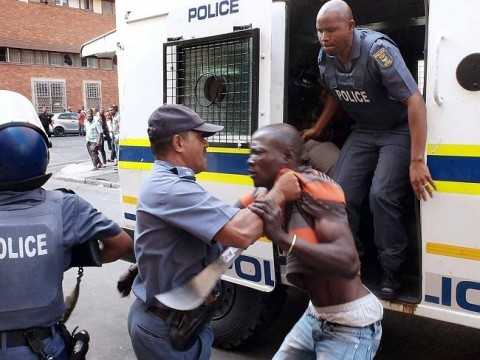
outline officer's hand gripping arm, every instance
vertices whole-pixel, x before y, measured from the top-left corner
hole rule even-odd
[[[262,219],[253,213],[248,209],[242,209],[216,234],[215,240],[225,246],[230,246],[245,249],[261,236],[264,232]],[[265,195],[265,199],[270,200],[282,208],[286,201],[294,201],[301,195],[301,189],[294,172],[290,171],[280,176],[271,190]]]

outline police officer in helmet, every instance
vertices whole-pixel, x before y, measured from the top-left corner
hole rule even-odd
[[[408,241],[405,227],[402,222],[405,210],[405,202],[411,186],[419,199],[427,200],[435,187],[425,162],[426,128],[426,110],[423,98],[395,43],[386,35],[365,29],[356,28],[350,7],[343,0],[330,0],[323,5],[318,13],[316,23],[319,40],[322,46],[318,60],[321,81],[329,92],[324,109],[315,125],[304,133],[305,139],[318,136],[333,117],[337,108],[341,107],[355,122],[354,129],[343,147],[332,177],[342,186],[347,199],[352,231],[358,236],[360,211],[363,202],[368,196],[374,224],[374,238],[383,272],[379,296],[385,299],[395,299],[400,288],[400,272],[406,258]]]
[[[42,188],[51,175],[46,173],[49,157],[49,140],[31,103],[23,96],[15,92],[0,90],[0,294],[0,360],[68,359],[70,354],[66,347],[65,336],[59,324],[65,309],[62,287],[63,274],[70,266],[74,247],[87,243],[91,240],[102,240],[103,246],[100,255],[103,262],[113,261],[129,253],[133,246],[131,239],[117,224],[108,219],[77,195],[60,191],[48,191]]]

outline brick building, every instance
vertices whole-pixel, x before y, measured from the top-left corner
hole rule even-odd
[[[118,95],[116,66],[111,59],[99,59],[94,57],[80,58],[80,50],[82,44],[115,28],[115,2],[111,0],[0,0],[0,89],[17,91],[30,98],[38,110],[45,105],[52,112],[61,112],[70,107],[76,112],[81,106],[90,107],[108,106],[118,103]]]

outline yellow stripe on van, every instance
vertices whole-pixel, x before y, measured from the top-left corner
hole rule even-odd
[[[119,169],[130,170],[151,170],[153,167],[153,163],[147,162],[135,162],[123,161],[119,161],[118,163],[118,167]]]
[[[134,196],[124,195],[122,197],[122,202],[129,205],[138,205],[138,198]]]
[[[205,172],[196,175],[197,180],[201,181],[210,182],[214,182],[228,184],[238,185],[253,186],[253,181],[250,176],[246,175],[229,174],[223,173]],[[118,168],[125,170],[143,170],[147,171],[152,169],[153,163],[130,162],[122,161],[118,161]]]
[[[472,260],[476,261],[480,261],[480,249],[476,248],[472,248],[452,245],[439,243],[434,243],[430,242],[426,244],[426,252],[430,254],[438,255],[457,258]]]
[[[228,174],[224,173],[202,172],[196,176],[197,180],[201,181],[210,182],[216,182],[221,183],[238,185],[253,186],[253,181],[250,176],[246,175]]]
[[[468,195],[480,195],[480,183],[455,182],[447,181],[434,181],[438,192],[443,193],[461,194]]]
[[[428,144],[427,151],[428,155],[447,156],[453,156],[474,157],[480,157],[480,145],[475,145],[453,144]]]
[[[148,138],[130,138],[126,139],[120,139],[119,143],[121,147],[122,146],[131,146],[146,147],[150,147],[150,142]]]
[[[220,147],[216,147],[212,144],[207,148],[207,152],[212,153],[240,154],[250,154],[250,148],[240,148]],[[150,143],[148,138],[131,138],[127,139],[121,139],[119,143],[122,146],[145,147],[150,147]]]

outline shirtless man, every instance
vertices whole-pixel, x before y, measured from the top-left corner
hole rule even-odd
[[[261,191],[256,190],[253,194],[243,198],[242,204],[264,219],[264,233],[281,249],[287,253],[287,279],[294,285],[308,292],[311,300],[304,314],[287,336],[273,359],[373,359],[381,340],[383,309],[381,303],[361,282],[359,274],[359,260],[345,210],[345,199],[342,189],[326,175],[310,168],[301,167],[299,161],[302,153],[303,141],[295,128],[285,124],[276,124],[259,129],[252,137],[251,154],[248,161],[250,172],[256,187],[271,189],[279,172],[289,169],[295,171],[302,187],[302,196],[300,200],[286,204],[283,209],[271,202],[262,198]]]

